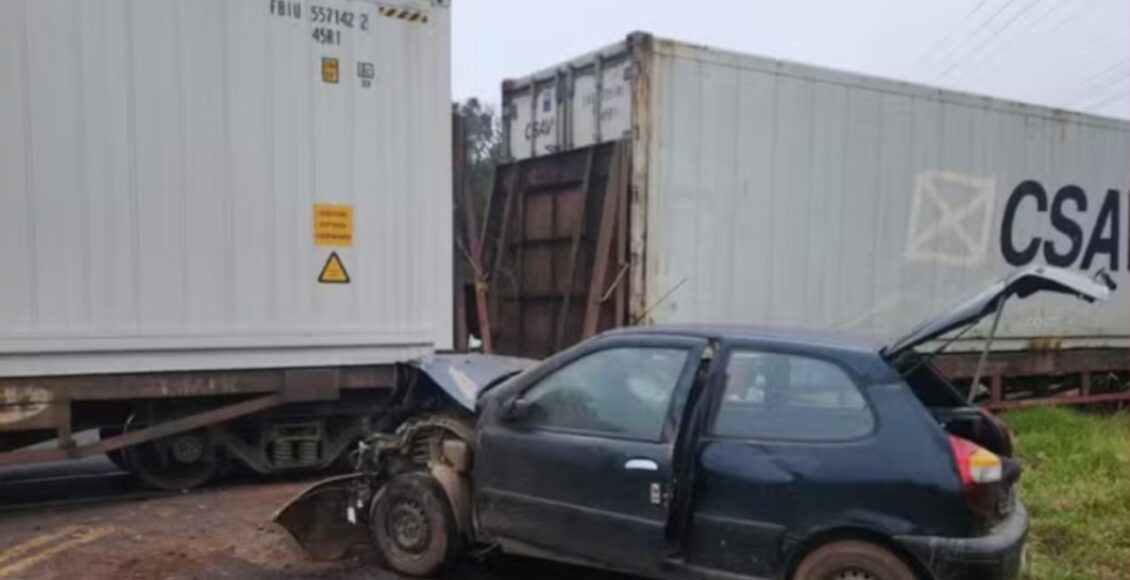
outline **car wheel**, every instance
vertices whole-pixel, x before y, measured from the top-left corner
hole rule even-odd
[[[793,576],[793,580],[916,580],[916,575],[902,559],[888,550],[875,544],[859,541],[842,541],[828,544],[816,549],[803,560]]]
[[[396,476],[381,488],[374,500],[369,524],[374,543],[386,565],[394,571],[415,576],[431,577],[452,561],[458,553],[460,541],[454,515],[442,487],[429,475],[421,473],[410,473]]]

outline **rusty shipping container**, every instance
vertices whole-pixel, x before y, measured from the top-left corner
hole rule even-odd
[[[1118,349],[1117,368],[1125,369],[1130,319],[1124,292],[1130,284],[1130,131],[1127,122],[724,51],[636,34],[619,43],[503,85],[505,149],[513,161],[500,171],[493,197],[488,252],[501,269],[494,273],[500,347],[537,355],[556,350],[597,329],[632,323],[720,322],[832,328],[895,336],[1016,266],[1041,262],[1088,271],[1109,269],[1123,289],[1112,302],[1097,309],[1054,298],[1010,304],[995,345],[1001,351]],[[980,349],[982,332],[976,330],[953,346],[958,352]],[[611,169],[621,148],[625,157],[623,175]],[[605,187],[612,173],[624,178],[624,188]],[[622,195],[625,202],[602,203],[606,194]]]

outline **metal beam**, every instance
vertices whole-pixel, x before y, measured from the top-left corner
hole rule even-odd
[[[564,345],[567,320],[574,292],[577,262],[582,236],[587,223],[586,216],[592,185],[592,180],[595,170],[596,146],[588,148],[584,181],[582,187],[582,198],[577,215],[577,222],[572,236],[571,245],[567,266],[566,287],[562,289],[562,302],[558,317],[554,346],[554,350],[560,350]]]
[[[280,405],[284,400],[281,392],[240,402],[113,437],[72,449],[49,449],[26,451],[17,451],[0,454],[0,467],[23,464],[40,463],[87,457],[103,454],[107,452],[224,422],[255,413]]]

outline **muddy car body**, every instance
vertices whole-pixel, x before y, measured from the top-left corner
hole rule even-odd
[[[358,457],[362,473],[316,487],[281,510],[278,518],[314,555],[340,555],[350,543],[370,538],[390,567],[409,574],[431,575],[472,544],[661,578],[873,578],[882,580],[1012,578],[1019,570],[1029,517],[1014,488],[1020,474],[1004,424],[967,403],[914,348],[999,311],[1007,300],[1044,291],[1072,294],[1090,301],[1107,298],[1111,289],[1103,283],[1057,270],[1030,268],[1000,282],[890,347],[852,337],[781,329],[705,326],[637,328],[609,332],[555,356],[479,395],[474,415],[421,418],[392,434],[370,436]]]

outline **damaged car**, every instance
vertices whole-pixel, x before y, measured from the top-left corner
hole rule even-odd
[[[708,325],[620,329],[600,335],[514,376],[478,386],[452,376],[444,390],[462,393],[463,411],[415,418],[392,433],[366,436],[354,458],[359,472],[317,484],[282,508],[275,517],[314,558],[339,558],[355,544],[371,542],[387,567],[409,575],[432,576],[462,555],[498,552],[551,559],[658,578],[789,578],[800,580],[1006,579],[1019,573],[1029,516],[1015,489],[1022,470],[1011,456],[1011,437],[1001,421],[975,407],[935,370],[924,347],[1000,313],[1007,302],[1043,292],[1071,295],[1090,302],[1108,299],[1113,283],[1051,268],[1033,266],[1011,275],[890,345],[839,335],[796,330]]]

